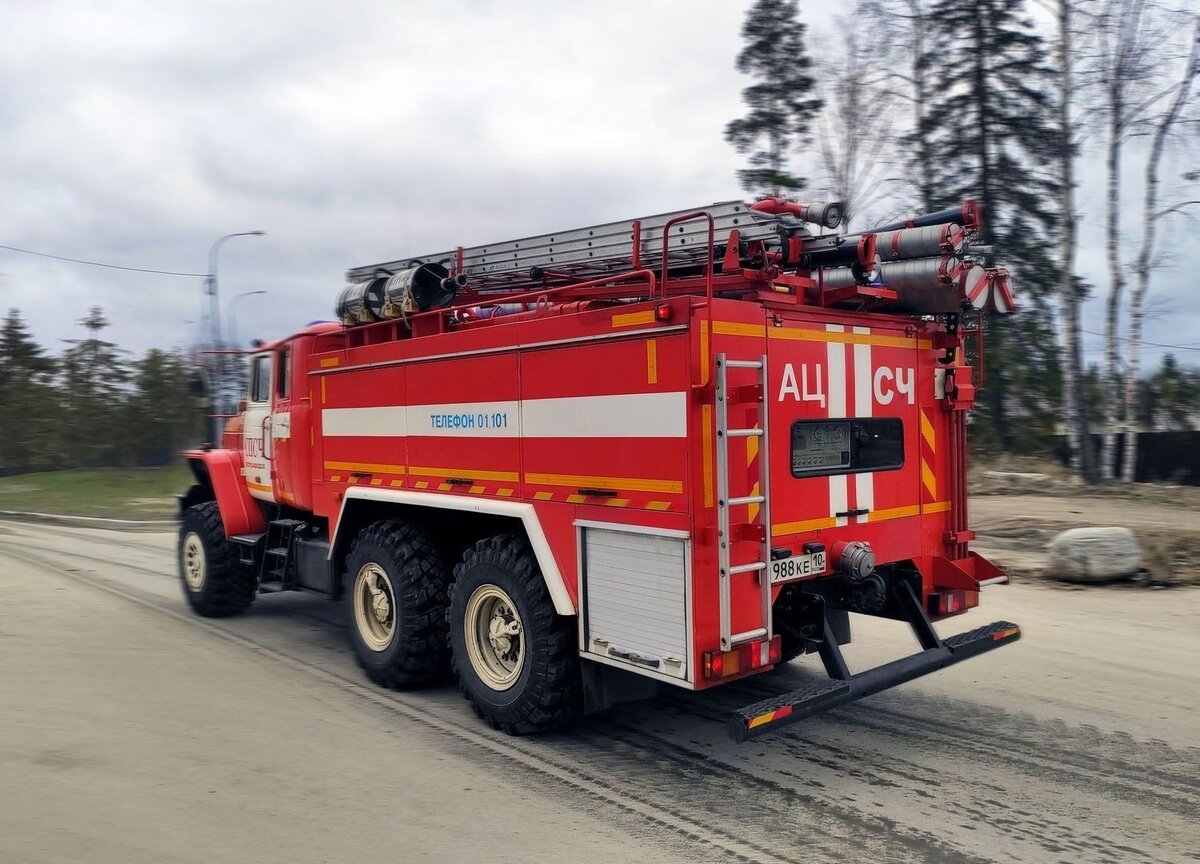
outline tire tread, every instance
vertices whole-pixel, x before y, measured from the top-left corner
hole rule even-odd
[[[251,570],[241,563],[234,545],[227,539],[217,503],[210,501],[194,505],[186,511],[180,530],[180,547],[185,534],[190,530],[196,531],[204,546],[206,561],[205,586],[199,594],[192,592],[188,587],[183,575],[183,558],[179,556],[180,577],[186,599],[198,615],[206,617],[226,617],[244,612],[252,605],[257,595],[257,578]]]
[[[398,608],[403,611],[395,638],[406,642],[406,647],[396,652],[385,666],[373,666],[366,662],[355,633],[352,609],[350,617],[351,635],[358,661],[370,679],[379,685],[396,689],[440,682],[446,678],[450,668],[446,618],[449,593],[448,576],[440,551],[426,533],[404,520],[389,520],[371,524],[353,541],[347,561],[354,561],[356,554],[372,544],[388,555],[396,566],[396,572],[390,572]],[[352,569],[345,577],[352,592],[355,573]],[[346,602],[355,603],[352,595]]]
[[[582,689],[574,618],[558,615],[549,596],[533,552],[525,537],[507,534],[484,538],[468,549],[455,569],[454,592],[459,590],[460,580],[470,569],[480,564],[491,565],[508,572],[515,580],[523,597],[533,601],[520,611],[528,633],[532,623],[539,639],[525,647],[527,662],[533,663],[525,696],[511,705],[495,706],[483,700],[469,685],[460,663],[469,665],[470,661],[453,650],[451,658],[460,689],[477,714],[493,728],[515,735],[563,730],[571,726],[582,712]],[[463,597],[460,604],[451,600],[450,609],[464,606],[467,598]]]

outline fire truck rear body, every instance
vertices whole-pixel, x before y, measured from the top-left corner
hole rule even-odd
[[[802,651],[818,651],[833,680],[822,692],[790,694],[733,719],[731,729],[741,739],[1015,639],[1020,631],[1003,621],[957,647],[936,637],[928,622],[977,606],[980,584],[1003,574],[967,548],[964,418],[974,395],[957,320],[812,303],[808,283],[777,268],[745,273],[726,256],[724,274],[698,271],[656,279],[641,267],[591,286],[563,279],[529,304],[522,293],[504,312],[486,302],[352,327],[321,323],[253,354],[247,410],[226,432],[224,448],[187,453],[200,480],[183,505],[215,498],[226,533],[265,590],[303,588],[338,597],[349,591],[347,558],[357,537],[382,519],[409,519],[454,555],[481,537],[506,531],[527,540],[555,614],[572,619],[583,670],[608,667],[696,691],[761,672]],[[847,610],[909,620],[925,648],[903,667],[849,676],[836,644],[848,640]],[[885,297],[862,285],[844,296]],[[645,278],[641,299],[628,287]]]

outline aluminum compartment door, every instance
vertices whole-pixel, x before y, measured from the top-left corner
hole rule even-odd
[[[688,681],[688,543],[686,537],[588,526],[581,528],[583,573],[586,609],[586,650],[624,664],[633,669],[659,673]]]

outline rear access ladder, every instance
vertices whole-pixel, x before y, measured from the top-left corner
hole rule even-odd
[[[715,359],[716,484],[718,531],[719,601],[721,649],[727,651],[746,642],[771,639],[773,635],[772,618],[772,592],[768,567],[771,547],[769,446],[768,441],[767,358],[763,354],[758,360],[732,360],[720,352]],[[732,633],[731,578],[745,572],[756,572],[760,588],[762,626],[738,633]],[[756,438],[758,442],[757,460],[760,479],[750,495],[730,497],[730,439]],[[754,426],[746,428],[729,428],[729,405],[749,403],[746,393],[757,397],[758,421]],[[735,541],[755,538],[760,544],[759,560],[737,564],[731,563],[731,547]],[[751,388],[730,388],[727,377],[729,369],[751,369],[757,371],[758,384]],[[757,514],[743,523],[734,523],[730,511],[744,506],[752,511],[757,506]]]

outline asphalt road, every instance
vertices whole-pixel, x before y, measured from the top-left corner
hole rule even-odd
[[[367,683],[346,646],[341,605],[302,595],[264,596],[246,616],[211,623],[189,615],[175,583],[172,535],[124,533],[0,522],[0,861],[25,862],[566,862],[781,861],[894,862],[1160,862],[1200,860],[1200,589],[1155,592],[1130,588],[1072,590],[1025,584],[987,589],[983,607],[940,627],[946,635],[1002,617],[1022,623],[1026,636],[1009,647],[743,746],[728,742],[721,722],[729,709],[809,680],[819,672],[813,660],[709,694],[672,693],[588,719],[569,735],[513,739],[483,727],[453,688],[397,693]],[[855,644],[846,651],[853,668],[911,651],[912,638],[892,623],[855,619]]]

